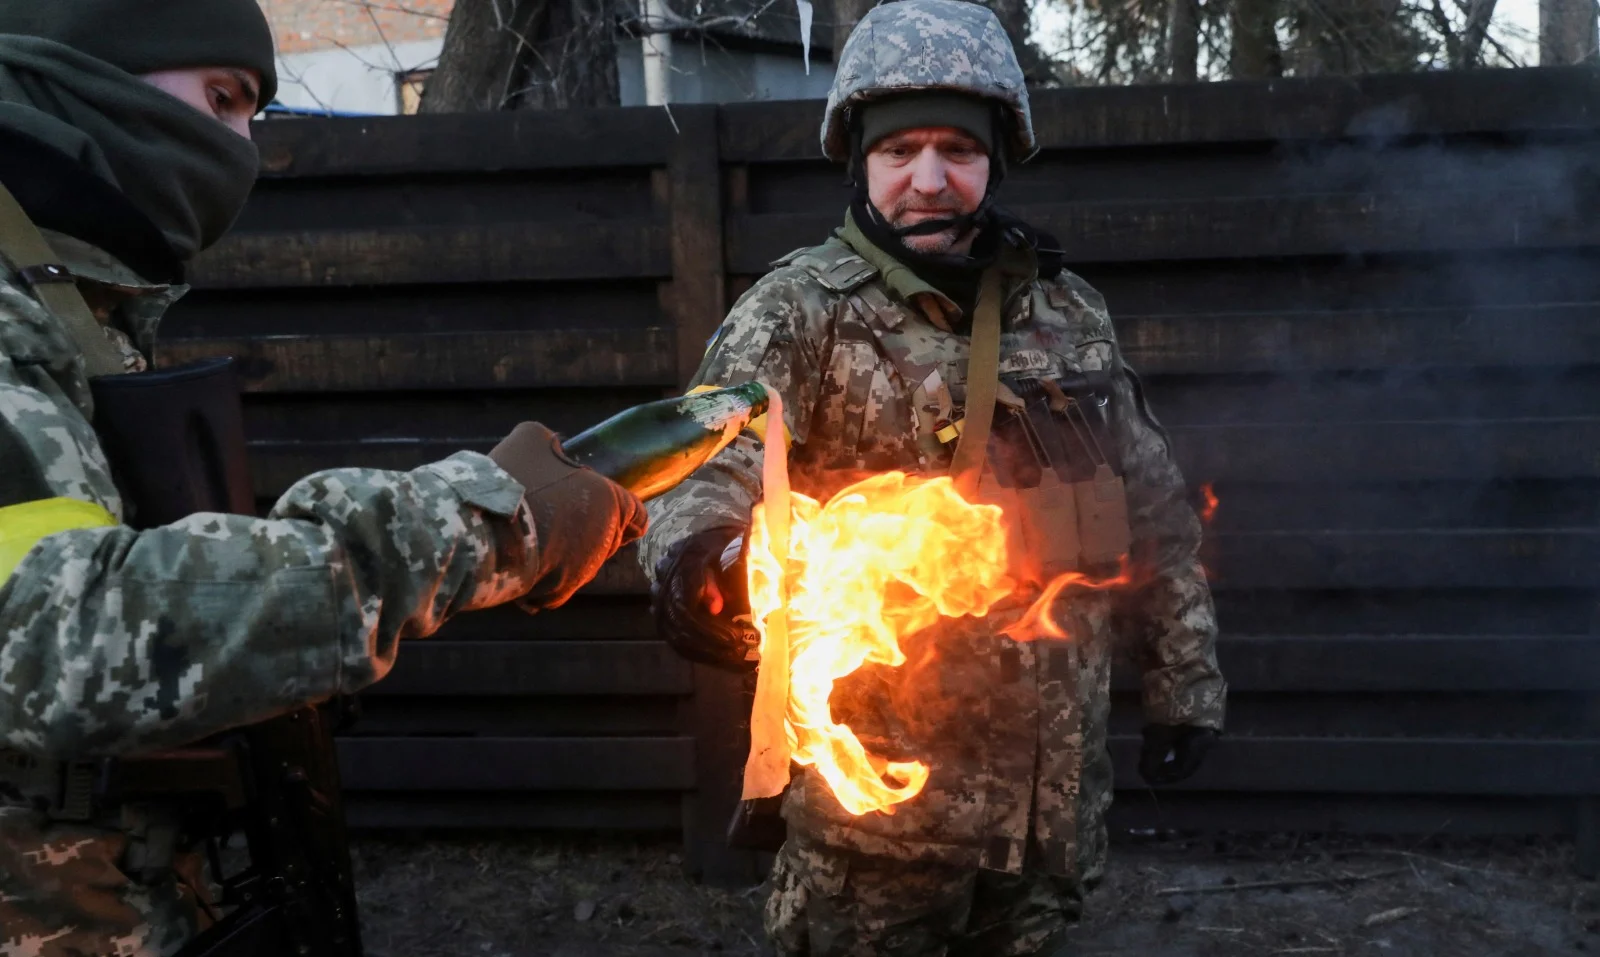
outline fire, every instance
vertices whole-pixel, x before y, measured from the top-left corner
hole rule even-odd
[[[892,471],[853,484],[824,504],[793,493],[786,564],[777,560],[764,511],[757,509],[751,536],[748,569],[751,609],[766,650],[770,619],[786,607],[790,661],[786,729],[792,760],[817,769],[841,805],[852,814],[885,811],[919,793],[926,783],[930,768],[920,761],[887,761],[868,753],[848,726],[833,722],[829,700],[835,682],[868,662],[897,667],[906,661],[898,640],[934,624],[940,617],[983,616],[1016,586],[1007,573],[1006,533],[1000,507],[966,503],[948,477],[923,479]]]
[[[1204,524],[1209,525],[1216,514],[1220,501],[1214,490],[1212,483],[1207,482],[1200,486],[1200,491],[1203,501],[1203,505],[1200,517]]]
[[[1068,633],[1054,620],[1050,614],[1058,597],[1069,588],[1093,590],[1101,590],[1127,584],[1131,581],[1125,557],[1120,572],[1116,577],[1104,579],[1094,579],[1077,572],[1068,572],[1060,575],[1050,583],[1022,617],[1013,625],[1000,632],[1016,641],[1030,641],[1041,635],[1058,639],[1069,638]]]

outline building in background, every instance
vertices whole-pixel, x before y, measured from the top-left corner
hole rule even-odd
[[[277,39],[280,82],[277,103],[297,109],[368,114],[414,113],[424,79],[437,62],[453,0],[260,0]]]
[[[278,45],[280,82],[277,104],[300,111],[386,115],[415,112],[428,76],[437,63],[454,0],[259,0],[273,26]],[[808,73],[793,0],[757,3],[747,0],[672,0],[689,6],[677,14],[709,26],[674,33],[669,100],[688,103],[825,97],[833,75],[827,30],[814,28]],[[622,106],[645,103],[642,40],[623,36],[618,43],[618,79]],[[816,21],[820,25],[831,21],[829,0],[818,0]]]

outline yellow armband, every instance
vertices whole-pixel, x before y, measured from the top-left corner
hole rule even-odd
[[[99,505],[70,498],[58,497],[33,501],[0,508],[0,584],[7,579],[30,550],[42,539],[55,533],[74,529],[111,526],[119,524],[109,511]]]

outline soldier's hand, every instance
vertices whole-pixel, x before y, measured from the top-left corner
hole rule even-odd
[[[1158,786],[1176,783],[1194,775],[1219,734],[1215,729],[1190,725],[1173,726],[1152,724],[1144,727],[1142,748],[1139,765],[1140,776],[1150,785]]]
[[[757,666],[754,651],[760,639],[749,618],[749,604],[742,560],[726,563],[725,555],[743,541],[744,528],[720,527],[699,532],[675,543],[657,565],[653,603],[658,635],[680,654],[691,660],[731,670],[748,671]]]
[[[536,584],[517,604],[525,609],[536,610],[557,607],[596,575],[603,563],[621,547],[641,537],[648,523],[643,505],[631,492],[600,474],[567,458],[552,431],[537,423],[523,423],[489,453],[493,460],[522,485],[538,538]]]

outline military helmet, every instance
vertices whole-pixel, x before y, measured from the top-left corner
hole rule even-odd
[[[898,0],[873,7],[853,30],[841,51],[821,130],[822,147],[827,158],[844,163],[850,160],[849,111],[864,102],[909,91],[942,91],[965,93],[999,102],[1009,111],[1012,122],[1007,124],[1012,160],[1021,162],[1037,150],[1023,74],[1011,42],[993,11],[969,0]]]

